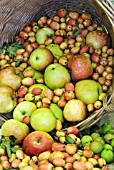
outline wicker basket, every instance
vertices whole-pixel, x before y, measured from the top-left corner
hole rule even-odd
[[[76,11],[80,13],[85,12],[83,11],[91,13],[94,20],[105,28],[107,28],[109,32],[112,42],[112,47],[114,47],[114,8],[110,1],[111,0],[64,0],[34,0],[30,1],[24,0],[11,0],[9,4],[9,0],[1,0],[0,3],[0,47],[2,47],[4,43],[8,43],[13,41],[14,36],[28,24],[32,20],[37,20],[43,15],[45,15],[49,17],[53,17],[58,8],[63,7],[64,7],[69,11]],[[77,124],[73,123],[74,126],[78,127],[80,131],[93,125],[97,122],[104,116],[105,116],[111,112],[114,111],[114,82],[113,84],[108,91],[106,96],[103,102],[103,106],[101,109],[94,112],[86,119],[80,123]],[[3,116],[1,116],[1,125],[5,120]],[[64,129],[68,126],[66,125],[65,124]]]

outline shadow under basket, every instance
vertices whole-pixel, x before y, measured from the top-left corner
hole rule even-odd
[[[80,13],[80,14],[84,12],[91,13],[94,22],[96,22],[103,27],[103,28],[108,30],[111,39],[112,47],[114,47],[114,8],[112,4],[111,5],[110,0],[105,1],[107,0],[102,1],[98,0],[54,0],[31,0],[33,1],[25,0],[12,0],[9,4],[9,0],[0,1],[0,22],[1,20],[0,27],[0,47],[2,47],[4,43],[8,43],[13,42],[14,38],[19,32],[21,30],[28,24],[29,24],[31,20],[35,20],[37,21],[40,17],[45,15],[49,18],[52,18],[55,14],[58,8],[66,8],[68,12],[73,11]],[[74,122],[70,123],[65,121],[65,122],[63,126],[64,131],[67,127],[72,126],[76,126],[81,131],[93,125],[98,122],[101,118],[114,111],[114,80],[112,85],[109,89],[106,96],[103,101],[103,105],[101,109],[97,110],[89,115],[86,119],[79,123]],[[0,124],[1,126],[5,120],[11,118],[12,114],[10,113],[9,113],[6,118],[6,115],[0,115]]]

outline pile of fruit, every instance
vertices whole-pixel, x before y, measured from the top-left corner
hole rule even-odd
[[[36,21],[31,21],[30,24],[23,28],[15,38],[13,43],[4,45],[0,50],[0,114],[11,117],[2,124],[1,131],[2,131],[0,152],[1,168],[9,169],[10,167],[17,168],[21,170],[36,170],[52,169],[59,170],[64,169],[68,170],[72,169],[81,170],[97,169],[108,170],[106,163],[112,162],[113,158],[108,159],[104,157],[103,150],[107,150],[113,154],[113,136],[110,138],[111,144],[106,140],[103,144],[99,135],[100,144],[93,142],[96,137],[92,133],[90,138],[76,136],[78,135],[78,129],[72,126],[73,122],[76,124],[86,119],[89,115],[103,106],[103,100],[106,95],[108,90],[112,84],[113,76],[114,50],[111,46],[111,42],[109,34],[105,27],[102,27],[97,23],[92,20],[92,15],[88,13],[69,12],[64,8],[59,8],[53,18],[48,18],[47,16],[43,16]],[[86,143],[86,145],[82,142],[87,138],[91,144]],[[50,133],[55,129],[55,136],[51,136]],[[65,127],[66,122],[70,123],[71,127]],[[102,139],[106,139],[104,135]]]

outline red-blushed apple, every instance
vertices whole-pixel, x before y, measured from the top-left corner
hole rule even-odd
[[[54,142],[52,145],[52,151],[61,151],[61,152],[65,151],[65,144],[57,142]]]
[[[52,63],[54,58],[52,52],[48,49],[44,47],[42,48],[38,48],[33,51],[30,56],[30,65],[35,69],[39,71],[43,71],[50,63]]]
[[[60,17],[61,18],[65,17],[67,13],[67,10],[65,8],[61,8],[57,10],[56,15]]]
[[[66,91],[64,94],[64,99],[68,101],[75,98],[75,93],[72,91]]]
[[[69,82],[70,83],[66,83],[64,89],[65,87],[65,91],[73,91],[73,93],[75,89],[73,83]]]
[[[92,150],[89,149],[85,149],[83,152],[83,156],[85,156],[86,158],[90,158],[94,155],[93,154]]]
[[[78,128],[74,126],[71,126],[66,129],[66,134],[72,134],[77,135],[79,133],[79,129]]]
[[[73,164],[73,168],[76,170],[76,169],[79,170],[87,170],[86,166],[85,166],[84,162],[80,161],[75,161]]]
[[[81,100],[73,99],[71,100],[69,100],[66,104],[63,110],[63,115],[66,120],[72,122],[76,122],[74,121],[79,122],[85,119],[87,115],[86,109],[86,105]]]
[[[53,138],[48,133],[41,131],[34,131],[30,133],[29,133],[23,141],[22,144],[23,152],[24,150],[25,154],[32,156],[36,155],[37,156],[41,153],[45,151],[51,151],[52,145],[54,142]]]
[[[19,88],[17,92],[18,97],[24,97],[28,92],[28,88],[25,86],[23,86]]]
[[[93,72],[92,64],[91,63],[90,59],[82,55],[75,55],[75,56],[69,59],[68,63],[68,67],[71,71],[71,75],[73,80],[76,81],[77,81],[81,80],[86,79],[92,76]]]
[[[75,154],[78,149],[77,145],[75,144],[74,144],[69,143],[65,145],[65,150],[67,153],[71,155]]]

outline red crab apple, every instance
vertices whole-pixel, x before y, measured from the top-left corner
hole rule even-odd
[[[67,10],[63,8],[61,8],[57,10],[56,15],[60,17],[61,18],[66,16],[67,12]]]
[[[23,151],[24,149],[25,154],[32,156],[36,155],[37,156],[41,153],[45,151],[51,151],[52,143],[53,145],[54,141],[52,137],[47,133],[42,131],[35,131],[30,133],[29,133],[23,141],[22,145]]]
[[[77,55],[69,59],[68,63],[68,67],[71,71],[71,75],[73,80],[76,81],[85,79],[90,77],[91,75],[92,77],[93,71],[92,65],[90,59],[84,56],[80,55]]]
[[[63,111],[63,115],[66,120],[71,122],[75,122],[75,121],[79,122],[85,119],[87,115],[86,110],[86,105],[81,100],[73,99],[71,100],[69,100],[66,104]]]

